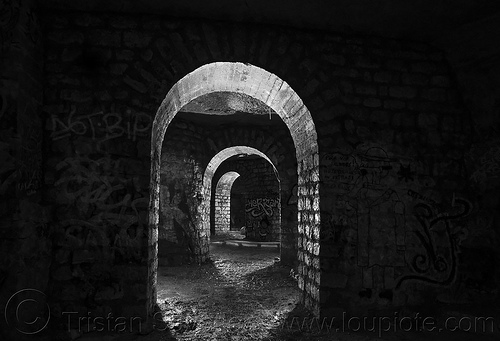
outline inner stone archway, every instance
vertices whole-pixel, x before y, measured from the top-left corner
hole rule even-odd
[[[214,222],[214,229],[215,233],[220,232],[226,232],[230,231],[231,227],[231,191],[234,183],[236,179],[240,177],[240,173],[233,171],[229,171],[222,176],[217,183],[215,190],[214,205],[214,213],[215,217]]]
[[[148,256],[148,314],[152,314],[156,298],[156,287],[157,265],[160,186],[160,161],[162,144],[167,127],[181,108],[198,97],[210,93],[224,91],[246,94],[264,103],[279,115],[290,131],[296,150],[298,181],[297,188],[298,204],[298,253],[299,287],[303,292],[303,300],[306,306],[317,314],[319,310],[319,287],[320,279],[319,244],[320,220],[319,197],[319,159],[317,137],[315,126],[310,113],[300,98],[288,84],[275,75],[258,67],[249,64],[228,62],[218,62],[205,65],[190,73],[176,83],[167,94],[156,114],[152,127],[150,199],[149,213]],[[204,218],[210,210],[210,194],[200,188],[199,192],[193,194],[200,202],[196,236],[200,245],[194,251],[197,262],[203,262],[208,256],[208,230],[205,225],[210,221]],[[209,164],[205,173],[214,171],[217,167],[212,168]]]
[[[237,178],[241,179],[238,173],[231,171],[224,174],[220,179],[214,193],[212,182],[217,170],[224,162],[236,157],[240,158],[257,157],[251,160],[260,160],[268,166],[269,176],[272,184],[260,184],[264,188],[255,189],[246,195],[246,199],[251,201],[250,206],[255,206],[244,209],[248,210],[249,216],[258,211],[259,214],[253,214],[260,219],[252,219],[246,226],[247,231],[246,235],[253,239],[255,234],[259,232],[257,227],[254,232],[254,224],[260,221],[264,212],[269,211],[265,214],[268,225],[268,231],[269,237],[277,236],[276,241],[280,241],[281,229],[281,213],[280,196],[282,196],[280,189],[280,178],[279,173],[275,166],[268,156],[262,152],[254,148],[246,146],[232,146],[221,151],[212,158],[207,167],[204,176],[204,192],[213,192],[204,196],[204,199],[215,197],[214,203],[212,204],[205,201],[202,207],[214,207],[215,211],[215,216],[213,222],[215,226],[214,233],[223,231],[217,228],[217,202],[218,188],[221,183],[227,183],[231,181],[231,185]],[[274,195],[267,197],[265,188],[274,187]],[[287,233],[296,235],[298,231],[286,231]],[[222,200],[228,200],[226,196],[219,194],[220,197],[226,197]],[[250,175],[246,171],[245,175]],[[228,225],[227,231],[230,230]]]

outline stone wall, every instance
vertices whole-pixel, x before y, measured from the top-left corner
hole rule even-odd
[[[240,212],[233,212],[236,221],[236,216],[242,217],[238,220],[243,222],[243,225],[236,226],[238,230],[244,225],[246,228],[246,237],[251,240],[280,241],[281,217],[280,186],[272,165],[267,160],[261,159],[245,159],[230,161],[226,164],[222,164],[214,176],[214,180],[220,177],[226,172],[230,170],[235,171],[241,175],[233,183],[232,193],[233,199],[236,199],[232,207],[238,207],[243,210]],[[265,216],[266,226],[260,226]]]
[[[158,254],[160,258],[160,265],[177,265],[194,261],[192,256],[197,245],[195,235],[197,223],[197,214],[198,200],[190,193],[196,193],[202,186],[201,181],[207,162],[207,153],[204,147],[205,141],[204,129],[189,123],[176,120],[167,130],[167,138],[165,138],[162,153],[161,176],[160,219]]]
[[[192,249],[203,247],[195,237],[195,227],[200,226],[204,218],[200,213],[200,203],[191,193],[203,192],[204,185],[201,180],[208,163],[217,153],[226,148],[242,144],[266,151],[270,159],[275,160],[277,171],[288,175],[281,193],[282,197],[289,198],[295,171],[292,142],[283,124],[273,128],[254,127],[250,126],[233,127],[231,135],[226,134],[223,130],[176,118],[168,128],[163,147],[161,171],[160,220],[158,253],[161,265],[176,265],[194,261]],[[269,196],[270,190],[274,197],[281,192],[274,170],[269,162],[263,159],[256,161],[252,159],[243,163],[239,161],[223,161],[214,174],[211,185],[211,207],[210,214],[212,233],[217,232],[212,229],[216,226],[214,203],[217,183],[222,175],[231,170],[236,171],[241,175],[234,184],[244,178],[242,190],[236,189],[236,193],[241,195],[244,210],[247,199],[256,198],[264,195]],[[289,236],[289,242],[284,244],[285,253],[289,263],[293,263],[297,240],[296,219],[296,208],[287,204],[283,210],[287,213],[285,222],[288,227],[283,233]],[[278,240],[279,236],[282,206],[274,208],[272,217],[269,221],[273,228],[269,235],[270,239]],[[271,129],[276,137],[271,137]]]
[[[313,123],[301,121],[283,132],[268,128],[206,128],[204,143],[206,157],[183,163],[182,167],[193,167],[189,174],[201,174],[213,155],[231,145],[251,145],[268,155],[277,168],[281,178],[282,241],[290,251],[286,258],[298,261],[303,299],[315,312],[426,304],[454,300],[448,293],[453,289],[465,298],[478,292],[464,285],[461,275],[470,264],[461,247],[478,248],[498,233],[483,224],[487,211],[482,211],[464,159],[471,146],[471,122],[443,53],[425,44],[365,36],[325,34],[274,27],[172,19],[167,17],[80,13],[53,13],[44,15],[46,89],[44,99],[47,162],[45,172],[46,202],[53,205],[51,240],[54,245],[50,299],[64,309],[105,315],[110,309],[117,314],[143,314],[155,276],[147,277],[147,266],[158,261],[147,257],[158,245],[148,245],[154,234],[147,226],[151,148],[151,127],[154,115],[170,88],[182,77],[201,66],[214,61],[239,61],[256,65],[284,79],[311,112],[317,133],[320,155],[303,155],[308,149],[306,131]],[[192,186],[180,191],[178,206],[193,199]],[[492,278],[482,289],[491,299],[499,279]],[[491,264],[473,264],[478,269],[491,272]],[[289,151],[290,135],[294,136],[295,151]],[[202,217],[192,216],[195,227]],[[174,155],[165,147],[164,155]],[[199,187],[201,178],[192,183]]]
[[[32,1],[0,1],[0,201],[0,301],[3,308],[0,315],[0,339],[21,339],[23,334],[16,333],[16,329],[29,333],[38,329],[49,319],[48,312],[31,312],[24,309],[16,310],[16,305],[26,299],[37,290],[45,293],[49,279],[49,270],[52,261],[49,228],[50,211],[43,199],[43,163],[42,152],[44,136],[41,113],[42,105],[42,71],[43,65],[42,40],[38,17]],[[32,315],[39,313],[40,319],[31,325],[23,323],[24,317],[33,322]],[[46,298],[42,293],[35,296],[43,305]]]
[[[476,212],[471,218],[475,220],[474,225],[481,228],[474,229],[470,228],[468,238],[461,245],[459,277],[464,289],[460,291],[462,301],[469,303],[474,301],[491,302],[495,300],[494,288],[500,281],[500,272],[497,265],[500,260],[500,251],[498,247],[500,240],[500,180],[499,176],[500,162],[500,66],[499,58],[500,48],[496,42],[500,33],[500,15],[493,13],[490,17],[464,24],[454,32],[446,32],[435,44],[442,47],[453,69],[456,81],[463,96],[464,104],[472,114],[469,123],[473,130],[472,143],[465,156],[465,167],[467,171],[469,185],[476,204]],[[479,263],[483,264],[480,268],[476,267]]]
[[[399,42],[385,42],[383,51],[377,39],[367,40],[352,40],[351,48],[359,53],[349,63],[340,57],[340,62],[357,67],[347,69],[335,86],[337,92],[330,108],[317,118],[320,141],[332,145],[327,149],[322,149],[320,164],[323,184],[321,195],[322,218],[321,269],[322,301],[326,307],[349,307],[354,310],[399,306],[414,307],[422,304],[429,295],[444,302],[450,300],[447,293],[451,286],[460,286],[458,276],[460,246],[472,229],[482,234],[488,232],[474,222],[473,215],[477,204],[469,182],[464,158],[471,141],[470,119],[462,103],[448,66],[441,53],[421,44],[407,44]]]
[[[229,171],[222,175],[217,182],[215,188],[213,210],[214,211],[213,228],[213,232],[227,232],[235,229],[233,226],[235,221],[234,216],[235,216],[234,205],[232,202],[235,198],[234,194],[232,195],[233,184],[241,174],[233,171]],[[210,228],[212,232],[212,226]]]

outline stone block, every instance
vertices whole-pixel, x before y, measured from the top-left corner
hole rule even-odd
[[[80,48],[70,47],[65,47],[63,51],[61,56],[61,60],[64,62],[70,62],[74,61],[79,58],[82,54],[82,50]]]
[[[380,125],[385,125],[389,124],[391,119],[391,114],[390,116],[389,112],[382,110],[374,110],[371,114],[370,118],[372,122],[374,122]]]
[[[88,32],[88,38],[93,44],[101,46],[114,47],[121,47],[121,33],[119,32],[109,30],[97,29]]]
[[[146,61],[148,62],[151,61],[151,60],[153,56],[153,51],[151,49],[147,49],[141,52],[141,58]]]
[[[414,72],[429,74],[435,73],[437,69],[436,65],[432,63],[426,62],[419,62],[417,63],[413,63],[411,66],[411,70]]]
[[[109,18],[109,22],[110,26],[120,29],[133,29],[137,26],[137,22],[133,19],[129,17],[117,16]]]
[[[146,93],[148,89],[147,89],[146,85],[139,81],[135,80],[128,76],[125,76],[123,80],[124,84],[125,83],[133,89],[141,93]]]
[[[376,72],[373,77],[374,81],[380,83],[397,83],[398,81],[398,77],[397,73],[386,71],[382,71],[380,72]]]
[[[329,55],[325,55],[325,59],[330,63],[334,64],[335,65],[340,65],[340,66],[344,65],[346,61],[344,56],[336,54],[327,54]]]
[[[449,77],[445,76],[435,76],[431,78],[430,84],[434,86],[441,87],[449,87],[451,83]]]
[[[52,276],[55,280],[62,281],[71,280],[73,277],[71,269],[69,265],[64,265],[52,271]]]
[[[356,69],[352,68],[337,68],[332,72],[332,76],[334,77],[351,78],[359,78],[361,77],[361,73]]]
[[[393,86],[389,88],[389,93],[391,97],[398,98],[410,99],[415,98],[417,94],[417,90],[415,88],[407,86]]]
[[[423,74],[410,74],[406,73],[401,76],[402,82],[403,84],[408,85],[420,85],[424,86],[428,84],[429,82],[429,77]]]
[[[74,19],[74,23],[79,26],[88,27],[100,26],[103,22],[101,18],[99,16],[88,13],[83,13]]]
[[[122,61],[131,61],[135,58],[134,53],[135,55],[134,51],[126,49],[120,49],[115,52],[116,58],[117,60]]]
[[[438,119],[436,115],[437,114],[425,113],[420,113],[418,116],[418,125],[421,127],[437,127],[438,123]]]
[[[355,92],[358,94],[364,95],[375,96],[377,95],[377,89],[375,86],[367,85],[359,85],[355,87]]]
[[[130,32],[124,32],[123,35],[123,45],[129,48],[144,48],[148,46],[151,41],[152,37],[147,34],[136,31],[132,31]]]
[[[381,106],[382,104],[382,102],[377,98],[368,98],[363,101],[363,105],[370,108],[377,108]]]
[[[386,68],[390,70],[401,71],[407,71],[408,67],[407,67],[406,63],[401,60],[393,59],[389,59],[385,64]]]
[[[346,288],[348,280],[348,276],[344,274],[340,273],[322,273],[321,276],[321,286],[327,288]]]
[[[128,67],[128,65],[124,63],[114,63],[109,66],[109,68],[110,72],[115,75],[122,75]]]
[[[67,30],[62,30],[64,31],[53,31],[48,33],[48,39],[57,44],[65,45],[68,44],[82,44],[84,40],[84,35],[82,34],[84,33]]]
[[[446,89],[440,88],[432,88],[430,89],[426,89],[422,90],[422,97],[425,99],[436,102],[445,102],[447,99],[447,93]]]

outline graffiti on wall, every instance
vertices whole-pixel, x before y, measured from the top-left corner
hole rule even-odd
[[[454,224],[469,214],[472,206],[466,199],[455,197],[450,208],[445,210],[446,205],[431,194],[428,189],[434,182],[426,176],[417,173],[417,165],[413,160],[403,157],[390,156],[382,147],[369,147],[349,153],[334,153],[325,155],[322,159],[322,172],[326,190],[331,192],[335,198],[331,211],[322,211],[323,225],[321,236],[324,242],[335,244],[342,239],[352,246],[351,255],[364,273],[372,271],[376,268],[389,276],[391,280],[378,276],[370,276],[369,283],[363,282],[366,287],[377,287],[393,288],[408,280],[418,280],[430,283],[446,285],[453,280],[457,269],[456,254],[461,238],[465,235],[463,230]]]
[[[31,126],[26,129],[24,135],[21,139],[21,146],[20,155],[18,159],[18,164],[19,180],[17,184],[18,190],[25,192],[28,196],[34,193],[41,187],[42,177],[42,172],[41,168],[42,160],[42,149],[41,145],[42,137],[41,127]]]
[[[250,239],[262,240],[262,241],[266,240],[272,229],[272,218],[278,214],[276,211],[279,206],[279,199],[266,197],[264,198],[248,198],[245,205],[246,227],[246,236]]]
[[[18,121],[20,122],[20,140],[18,160],[18,166],[19,180],[17,186],[19,191],[26,193],[28,195],[34,194],[41,186],[42,182],[42,125],[38,115],[38,107],[33,100],[26,100],[23,112],[20,113]]]
[[[396,288],[400,287],[403,282],[410,280],[415,280],[428,283],[447,286],[453,282],[457,274],[457,256],[460,244],[467,236],[467,229],[459,222],[472,212],[472,205],[468,200],[457,197],[453,197],[450,210],[446,211],[441,211],[426,203],[419,203],[414,206],[414,214],[420,225],[420,228],[414,231],[423,248],[422,251],[415,254],[409,259],[410,266],[414,274],[401,277],[397,283]]]
[[[351,155],[346,155],[338,153],[331,154],[326,154],[323,158],[323,170],[322,175],[324,182],[340,193],[347,193],[351,191],[353,187],[353,183],[358,174],[357,170],[358,166],[356,159]]]
[[[17,182],[18,176],[16,164],[15,151],[16,142],[19,141],[13,135],[12,131],[0,131],[0,195],[6,194]]]
[[[151,128],[151,117],[145,113],[140,112],[132,113],[129,109],[125,114],[114,112],[109,112],[99,111],[94,113],[83,115],[76,115],[76,107],[73,106],[67,118],[63,119],[56,115],[52,115],[51,120],[51,128],[52,132],[50,136],[53,140],[58,140],[66,138],[72,135],[87,136],[101,143],[121,137],[134,141],[140,136],[147,136]]]
[[[408,188],[407,195],[415,200],[419,200],[424,202],[433,207],[437,207],[439,204],[436,200],[428,196],[422,194]]]
[[[17,111],[13,94],[5,91],[0,91],[0,165],[0,194],[7,192],[7,188],[11,190],[16,189],[25,194],[30,195],[36,192],[41,186],[42,173],[41,172],[42,154],[41,150],[42,136],[42,131],[41,124],[38,118],[35,105],[32,100],[25,99],[24,109],[20,112]],[[1,83],[8,84],[7,81]]]
[[[197,216],[195,209],[198,204],[197,198],[188,195],[187,193],[195,193],[192,183],[182,181],[175,179],[163,185],[163,197],[160,207],[161,212],[160,219],[159,239],[166,240],[175,243],[188,252],[190,256],[195,255],[197,250],[196,246]],[[187,174],[180,172],[176,174]]]
[[[471,154],[476,154],[473,156],[475,163],[475,169],[470,178],[477,183],[484,184],[490,179],[498,179],[500,172],[500,140],[496,139],[492,139],[488,145],[476,146]]]
[[[0,93],[0,195],[4,194],[16,184],[18,180],[16,153],[17,146],[19,145],[19,138],[15,131],[17,124],[16,115],[17,111],[15,105],[12,94],[10,94],[6,91],[9,87],[7,85],[7,80],[1,78],[0,83],[1,88]]]
[[[26,23],[23,29],[25,36],[29,37],[32,43],[36,44],[40,39],[41,37],[38,18],[37,18],[36,14],[33,9],[29,8],[26,12]]]
[[[119,257],[126,260],[138,260],[140,256],[141,242],[147,221],[147,209],[149,201],[145,192],[141,189],[138,178],[133,176],[127,176],[124,170],[126,168],[119,159],[115,160],[107,156],[96,159],[85,156],[69,157],[57,164],[56,169],[59,175],[58,179],[54,184],[58,189],[58,196],[56,200],[63,206],[68,217],[61,221],[61,227],[65,230],[66,238],[73,241],[88,251],[93,251],[94,256],[100,254],[103,260]],[[116,234],[110,234],[105,231],[115,230]]]
[[[269,217],[273,216],[274,209],[278,206],[279,200],[274,198],[253,198],[251,199],[247,199],[245,206],[245,212],[254,218],[259,217],[265,215]]]
[[[346,221],[357,229],[357,245],[358,265],[362,267],[383,266],[390,266],[403,263],[404,254],[400,252],[400,246],[404,244],[404,237],[406,225],[405,216],[406,207],[397,188],[400,181],[408,182],[408,177],[400,177],[401,162],[399,158],[390,157],[384,149],[377,147],[372,147],[364,151],[347,155],[338,153],[326,155],[323,159],[325,181],[340,197],[337,204],[340,218]]]
[[[0,56],[3,56],[8,49],[13,43],[13,32],[19,21],[21,12],[20,7],[18,1],[9,0],[5,0],[0,2],[0,49],[1,53]]]

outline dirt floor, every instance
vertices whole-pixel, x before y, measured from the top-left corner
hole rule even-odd
[[[280,319],[294,309],[299,297],[296,281],[289,275],[291,269],[279,265],[279,250],[275,248],[240,247],[227,245],[211,245],[211,262],[202,266],[160,268],[158,272],[158,301],[162,310],[163,320],[166,321],[174,337],[180,340],[261,340],[269,336],[269,331],[278,326]]]
[[[278,248],[222,245],[211,243],[211,261],[201,266],[163,267],[158,268],[158,303],[161,310],[156,314],[157,322],[150,330],[143,331],[145,335],[129,334],[119,334],[107,335],[92,333],[82,336],[80,340],[124,341],[128,340],[151,341],[181,340],[226,341],[258,340],[271,341],[312,340],[325,341],[330,340],[349,341],[394,340],[432,341],[437,340],[498,340],[498,334],[475,334],[460,332],[448,333],[402,332],[347,332],[340,328],[328,329],[328,324],[322,325],[299,304],[299,293],[295,279],[290,274],[291,269],[280,265]]]

